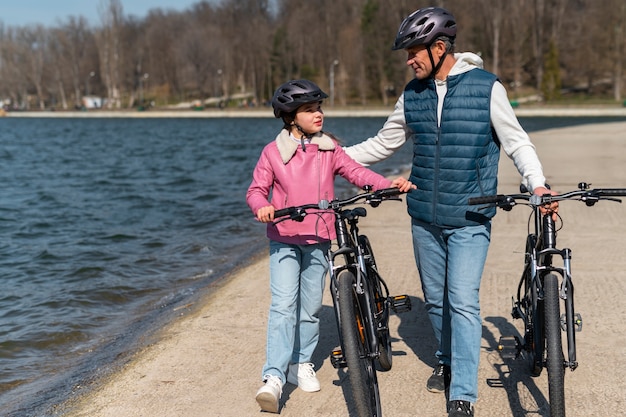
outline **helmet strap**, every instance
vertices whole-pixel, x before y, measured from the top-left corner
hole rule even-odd
[[[438,65],[435,65],[433,56],[431,51],[431,47],[434,42],[429,45],[428,44],[427,50],[431,63],[432,69],[429,78],[434,78],[441,68],[445,59],[448,54],[448,48],[446,48],[444,53],[437,64]]]
[[[303,150],[303,152],[306,152],[305,141],[305,139],[310,141],[313,135],[313,134],[306,133],[297,123],[293,122],[293,126],[295,126],[298,131],[302,134],[301,138],[301,143]]]

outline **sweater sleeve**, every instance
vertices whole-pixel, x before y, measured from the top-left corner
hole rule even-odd
[[[507,156],[513,160],[515,166],[522,177],[523,183],[531,190],[545,185],[545,179],[542,167],[535,148],[529,137],[520,124],[509,102],[505,88],[500,82],[496,82],[492,88],[491,105],[491,122],[500,141],[503,150]]]
[[[345,148],[346,154],[361,164],[367,166],[383,160],[391,156],[397,150],[403,146],[411,132],[406,124],[404,113],[404,100],[402,94],[397,102],[393,111],[377,134],[377,135],[357,144]]]
[[[367,185],[371,185],[376,190],[391,187],[391,181],[383,176],[361,165],[350,157],[341,147],[337,146],[334,151],[334,171],[351,183],[361,188]]]
[[[269,197],[274,178],[273,170],[270,162],[267,156],[268,148],[266,147],[262,152],[253,172],[253,176],[252,181],[247,191],[246,198],[246,202],[256,217],[257,210],[263,207],[270,205]]]

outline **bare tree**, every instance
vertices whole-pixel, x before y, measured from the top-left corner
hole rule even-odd
[[[39,108],[43,110],[45,108],[44,87],[44,66],[47,43],[47,33],[45,29],[42,25],[36,25],[17,29],[15,41],[16,39],[15,59],[14,63],[18,69],[33,87],[36,93]]]
[[[98,66],[97,55],[93,53],[95,45],[92,33],[88,26],[86,18],[70,16],[58,29],[53,31],[54,42],[50,45],[54,57],[57,82],[63,84],[58,86],[61,94],[64,108],[67,94],[71,96],[75,107],[81,106],[81,96],[90,94]]]
[[[615,60],[613,78],[613,96],[616,101],[620,101],[622,98],[622,92],[624,84],[624,56],[626,53],[626,3],[622,0],[614,0],[615,8],[614,6],[615,13],[614,15],[616,20],[615,25],[614,62]]]
[[[102,26],[96,38],[100,55],[101,72],[103,81],[107,90],[107,107],[121,108],[120,75],[121,58],[120,43],[120,33],[123,22],[123,7],[120,0],[100,0],[99,7],[99,12]]]

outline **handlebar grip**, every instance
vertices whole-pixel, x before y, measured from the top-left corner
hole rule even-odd
[[[617,196],[626,197],[626,189],[624,188],[610,188],[606,189],[596,189],[595,191],[601,196]]]
[[[396,188],[384,188],[386,189],[381,189],[374,192],[375,195],[379,197],[384,198],[393,197],[405,193]]]
[[[292,209],[290,208],[285,208],[283,209],[275,210],[274,214],[274,218],[277,218],[282,217],[288,215],[292,212]]]
[[[499,194],[497,195],[474,197],[468,199],[468,204],[471,205],[477,205],[488,204],[497,203],[505,199],[505,196]]]

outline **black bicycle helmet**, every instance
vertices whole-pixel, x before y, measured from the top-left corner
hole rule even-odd
[[[444,8],[431,7],[416,10],[404,20],[400,26],[392,50],[406,49],[418,45],[431,45],[438,37],[445,36],[454,41],[457,30],[454,16]]]
[[[298,109],[302,105],[323,100],[328,97],[316,84],[311,81],[304,79],[292,80],[281,85],[276,91],[272,99],[272,106],[274,110],[274,114],[276,118],[280,118],[284,114],[292,113]]]

